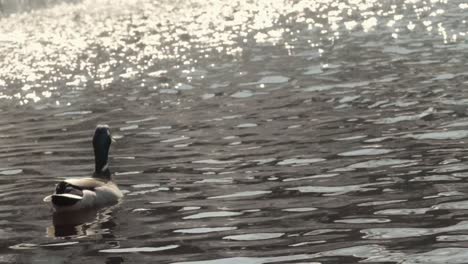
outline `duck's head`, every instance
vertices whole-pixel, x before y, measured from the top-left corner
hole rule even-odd
[[[98,125],[95,131],[93,139],[93,145],[95,157],[95,168],[94,177],[102,178],[106,178],[106,179],[110,178],[110,172],[108,166],[108,158],[109,150],[112,140],[110,130],[108,125]]]

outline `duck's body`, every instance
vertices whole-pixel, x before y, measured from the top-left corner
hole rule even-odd
[[[56,211],[70,211],[94,208],[99,208],[109,206],[117,203],[123,195],[115,183],[111,181],[106,181],[89,177],[91,178],[74,178],[65,180],[57,184],[56,192],[53,195],[46,197],[46,201],[51,201]]]
[[[74,178],[65,180],[57,184],[56,189],[54,194],[48,196],[43,200],[51,202],[56,211],[71,211],[84,209],[97,208],[113,205],[117,203],[123,195],[117,186],[113,181],[108,166],[108,154],[111,141],[109,127],[105,125],[99,125],[96,130],[93,140],[93,144],[95,156],[95,171],[92,177],[84,178]]]

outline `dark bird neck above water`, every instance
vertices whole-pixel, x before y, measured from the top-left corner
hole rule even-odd
[[[111,143],[111,139],[109,127],[105,125],[99,125],[96,129],[93,139],[93,144],[95,160],[95,170],[93,176],[96,178],[107,179],[107,180],[111,178],[111,174],[108,165],[108,158],[109,150]]]

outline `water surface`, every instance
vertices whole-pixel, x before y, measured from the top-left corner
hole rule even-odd
[[[468,134],[466,86],[467,43],[466,14],[468,5],[462,1],[331,1],[219,1],[160,1],[138,0],[130,1],[80,0],[11,7],[0,17],[0,234],[0,263],[253,263],[465,263],[468,230],[467,155],[465,145]],[[54,215],[43,199],[60,179],[90,175],[94,165],[90,138],[97,123],[109,123],[116,141],[111,148],[111,169],[126,198],[116,207],[74,215]]]

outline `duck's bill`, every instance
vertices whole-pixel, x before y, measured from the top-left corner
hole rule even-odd
[[[74,200],[82,200],[83,198],[84,197],[77,195],[68,193],[65,193],[61,194],[54,194],[49,196],[51,201],[52,197],[62,197]],[[47,198],[49,198],[47,197],[45,198],[43,199],[45,200]]]

